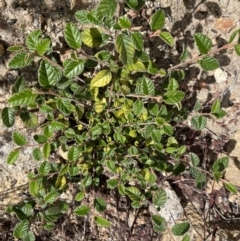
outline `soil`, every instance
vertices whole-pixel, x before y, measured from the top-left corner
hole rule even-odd
[[[185,81],[182,87],[188,97],[187,102],[192,103],[197,99],[206,107],[219,97],[227,114],[221,121],[215,120],[209,121],[205,133],[199,134],[193,133],[188,129],[179,129],[179,136],[183,136],[189,149],[201,155],[205,155],[206,167],[210,166],[215,157],[230,156],[230,163],[225,175],[225,179],[240,187],[239,177],[240,171],[239,165],[240,121],[240,86],[238,82],[239,72],[239,58],[234,51],[221,51],[216,57],[222,67],[215,71],[206,73],[196,65],[187,66]],[[179,57],[185,45],[193,57],[199,55],[193,44],[193,34],[200,31],[212,39],[214,48],[218,48],[226,44],[232,31],[239,28],[239,16],[240,2],[236,0],[207,1],[203,0],[156,0],[154,1],[146,1],[146,5],[133,20],[134,26],[141,26],[141,32],[147,31],[147,22],[156,9],[163,8],[167,16],[165,28],[174,36],[175,44],[172,49],[157,38],[153,38],[146,44],[145,48],[160,68],[171,68],[179,63]],[[63,37],[63,30],[66,23],[72,21],[81,28],[74,18],[74,13],[79,9],[88,9],[96,7],[96,0],[43,0],[0,0],[0,111],[6,106],[6,100],[10,96],[11,86],[19,75],[30,81],[36,79],[37,64],[31,66],[22,70],[8,70],[7,63],[11,56],[7,49],[10,45],[23,44],[27,34],[36,29],[41,29],[44,35],[50,37],[53,43],[53,51],[58,55],[64,55],[67,47]],[[168,190],[168,196],[172,197],[165,211],[168,220],[172,220],[171,210],[174,206],[179,209],[172,211],[180,215],[174,216],[173,222],[189,220],[192,226],[191,231],[191,240],[219,241],[240,240],[239,222],[240,222],[239,195],[231,195],[226,191],[221,183],[215,183],[209,178],[207,188],[201,190],[197,189],[191,177],[187,175],[180,178],[164,177],[165,185]],[[101,189],[93,195],[104,196],[108,201],[108,210],[105,215],[113,224],[111,229],[99,228],[93,225],[90,217],[86,219],[76,218],[69,214],[65,216],[58,222],[55,230],[51,232],[44,231],[40,232],[36,227],[37,240],[100,240],[104,241],[165,240],[181,240],[171,236],[169,232],[159,235],[153,232],[150,216],[150,212],[158,213],[153,207],[145,207],[137,211],[131,209],[129,201],[120,197],[115,193]],[[0,154],[1,158],[0,167],[0,240],[13,240],[12,231],[17,220],[5,212],[6,206],[16,204],[28,196],[27,185],[27,173],[34,170],[39,164],[32,160],[31,150],[25,150],[17,164],[13,166],[6,165],[6,155],[15,147],[11,142],[11,133],[15,130],[25,131],[20,121],[16,119],[15,127],[8,129],[0,122]],[[67,193],[65,199],[71,200],[73,193]],[[26,133],[31,141],[33,133]],[[89,192],[89,203],[93,197]]]

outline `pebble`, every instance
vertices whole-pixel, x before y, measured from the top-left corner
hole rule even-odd
[[[203,104],[206,103],[207,99],[208,101],[209,90],[205,88],[203,88],[198,92],[197,97],[197,98],[199,101],[200,102]]]
[[[216,20],[214,25],[215,29],[216,29],[222,32],[223,33],[227,33],[236,26],[236,24],[234,20],[235,19],[225,17],[221,17]]]
[[[221,83],[226,81],[228,76],[227,72],[224,71],[220,68],[219,68],[215,70],[214,75],[216,82],[217,83]]]

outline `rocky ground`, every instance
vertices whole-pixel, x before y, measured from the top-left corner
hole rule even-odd
[[[67,21],[75,21],[72,14],[78,9],[95,7],[96,0],[40,0],[0,0],[0,111],[6,104],[6,100],[9,96],[11,85],[20,74],[30,80],[35,78],[36,66],[32,66],[23,71],[7,69],[7,63],[11,55],[7,50],[7,46],[23,43],[28,33],[35,29],[40,29],[52,39],[54,51],[60,54],[64,54],[65,48],[62,31]],[[147,44],[146,49],[161,67],[177,64],[178,58],[184,44],[188,46],[192,56],[196,56],[197,52],[193,45],[193,34],[197,31],[208,35],[213,41],[214,45],[220,47],[226,43],[232,30],[240,28],[240,2],[236,0],[207,1],[203,0],[157,0],[145,2],[147,6],[139,13],[142,17],[149,18],[154,11],[159,7],[163,8],[167,16],[166,27],[175,37],[175,47],[168,53],[159,46],[159,42],[154,39]],[[229,155],[230,163],[224,178],[239,187],[240,161],[240,117],[240,109],[239,58],[233,51],[225,52],[219,52],[217,57],[222,67],[215,71],[206,73],[195,66],[189,66],[187,70],[186,83],[186,89],[199,100],[202,104],[206,105],[216,98],[220,98],[227,114],[222,121],[209,121],[203,140],[207,142],[206,137],[210,136],[213,141],[211,147],[213,153],[220,156]],[[215,240],[228,241],[240,240],[239,223],[240,225],[239,195],[229,195],[224,189],[222,185],[209,180],[206,189],[200,191],[195,189],[187,176],[180,179],[164,183],[169,199],[161,214],[172,224],[177,220],[188,220],[192,223],[191,240]],[[106,214],[114,224],[115,229],[103,230],[89,226],[88,220],[77,220],[70,217],[64,217],[58,225],[57,230],[52,234],[45,233],[39,234],[39,240],[120,240],[176,240],[168,233],[158,236],[152,233],[149,216],[149,210],[141,210],[139,214],[133,212],[124,200],[119,200],[114,193],[109,193],[110,212]],[[0,123],[0,212],[0,240],[13,240],[11,232],[16,220],[5,213],[6,206],[18,203],[27,195],[27,173],[36,167],[37,163],[33,161],[27,149],[15,166],[6,165],[5,160],[7,155],[13,148],[11,141],[11,132],[16,128],[24,130],[20,122],[9,130]],[[135,25],[146,26],[140,20],[136,19]],[[150,212],[155,212],[154,207],[150,207]],[[124,206],[119,209],[119,202]],[[27,133],[29,137],[32,133]]]

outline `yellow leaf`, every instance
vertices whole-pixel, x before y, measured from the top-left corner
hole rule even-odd
[[[65,176],[61,176],[59,175],[56,180],[55,184],[55,188],[58,189],[63,189],[64,188],[66,184],[66,180]]]
[[[103,87],[110,83],[111,79],[112,79],[112,75],[111,71],[107,70],[103,70],[99,72],[98,72],[96,76],[91,80],[90,87]]]
[[[126,65],[126,69],[129,71],[142,72],[146,72],[146,69],[144,65],[141,61],[136,61],[138,62],[128,64]]]

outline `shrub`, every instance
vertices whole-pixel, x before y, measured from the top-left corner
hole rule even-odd
[[[72,23],[67,23],[64,32],[64,37],[71,51],[70,57],[63,62],[53,58],[50,38],[44,36],[40,30],[35,30],[28,35],[24,46],[12,46],[7,49],[16,53],[9,62],[9,68],[23,68],[31,65],[36,57],[40,60],[38,70],[38,81],[32,86],[22,77],[18,78],[12,88],[12,96],[8,99],[9,107],[5,107],[1,114],[3,122],[7,127],[13,127],[16,116],[20,117],[26,129],[40,129],[41,133],[33,135],[37,145],[32,151],[32,158],[41,163],[36,173],[29,173],[29,191],[32,198],[15,207],[9,207],[8,211],[16,214],[19,220],[14,230],[14,237],[24,240],[35,240],[34,234],[31,230],[31,224],[40,220],[44,229],[49,230],[53,228],[59,217],[69,209],[69,203],[60,196],[73,185],[79,189],[75,196],[76,204],[74,214],[81,217],[93,212],[96,225],[108,227],[112,224],[103,216],[107,205],[106,200],[99,196],[94,197],[94,203],[88,205],[84,202],[87,193],[97,187],[106,185],[109,190],[116,190],[120,195],[125,196],[131,201],[132,208],[137,209],[150,202],[158,208],[162,207],[167,199],[165,190],[156,184],[158,177],[164,172],[177,176],[187,170],[194,177],[198,188],[202,188],[206,182],[206,173],[201,170],[199,156],[189,151],[185,145],[179,142],[176,131],[180,125],[187,125],[186,120],[191,116],[189,127],[198,130],[204,129],[208,118],[222,118],[225,114],[219,99],[214,102],[209,112],[203,114],[201,104],[197,101],[192,111],[185,104],[185,94],[179,87],[185,77],[184,67],[190,64],[197,64],[204,70],[209,71],[219,67],[219,63],[213,56],[221,50],[233,48],[240,55],[240,45],[231,43],[239,33],[239,29],[233,33],[227,45],[218,50],[212,50],[212,40],[202,33],[195,33],[194,39],[200,55],[192,60],[186,48],[182,51],[179,64],[168,69],[159,68],[144,49],[146,40],[140,31],[135,31],[128,15],[123,15],[123,9],[139,10],[145,1],[122,1],[102,0],[96,9],[90,11],[82,10],[76,12],[75,17],[84,27],[81,31]],[[165,13],[161,9],[155,11],[150,20],[149,27],[152,36],[159,38],[171,48],[174,44],[174,40],[170,32],[163,30],[165,22]],[[22,149],[28,148],[28,138],[16,130],[11,137],[18,147],[9,153],[6,163],[11,164],[16,162]],[[216,180],[219,180],[228,163],[228,157],[216,161],[211,169]],[[166,228],[166,221],[159,215],[152,215],[153,228],[155,232],[163,232]],[[191,225],[187,222],[174,225],[171,231],[175,235],[185,235]],[[236,193],[236,188],[230,183],[226,183],[228,190]],[[93,55],[87,54],[86,47],[92,48]],[[54,162],[50,160],[51,154],[55,154]],[[189,240],[187,233],[183,240]],[[39,121],[40,115],[43,122]],[[186,155],[190,161],[186,161]]]

